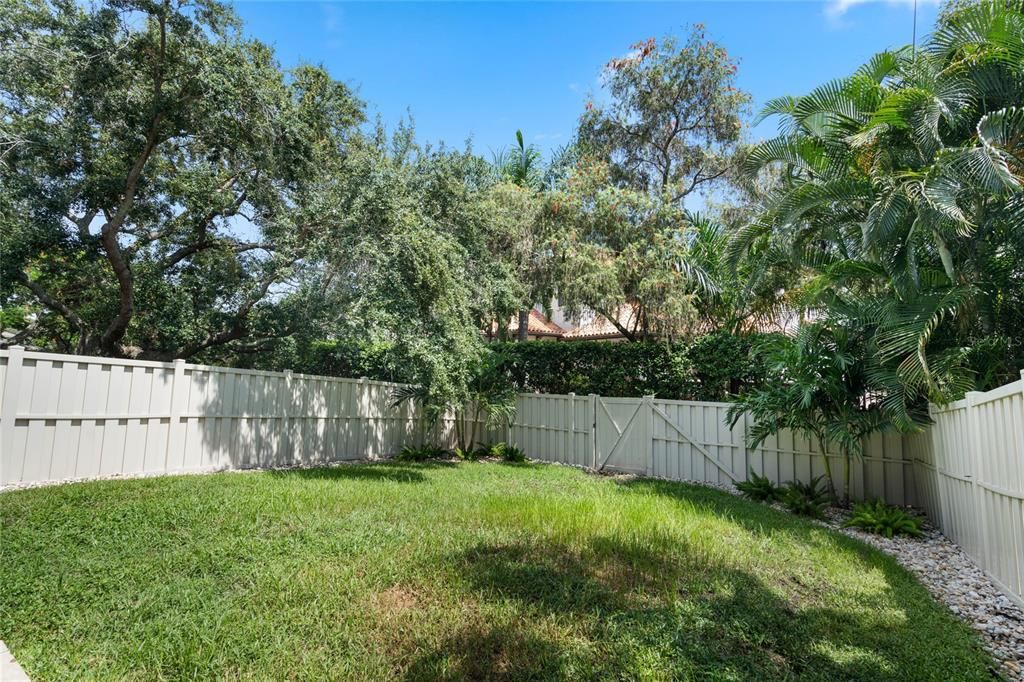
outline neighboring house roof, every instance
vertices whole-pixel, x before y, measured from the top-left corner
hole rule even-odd
[[[618,326],[601,314],[592,311],[589,321],[577,324],[572,319],[564,319],[562,326],[547,318],[544,313],[535,308],[530,310],[528,329],[528,335],[533,338],[548,338],[566,341],[587,340],[618,340],[627,338],[620,330],[620,326],[642,337],[642,332],[638,323],[638,310],[633,304],[625,303],[617,311]],[[745,331],[764,332],[789,331],[799,319],[794,316],[790,316],[780,320],[748,320],[744,325]],[[688,329],[691,334],[704,334],[713,330],[705,321],[695,320]],[[518,330],[518,315],[512,315],[507,330],[509,338],[515,338]],[[493,323],[487,335],[492,338],[497,337],[497,325]]]
[[[565,332],[561,337],[565,340],[588,340],[619,338],[625,338],[619,328],[608,319],[602,315],[596,313],[593,321],[578,326]],[[637,326],[637,312],[634,306],[626,303],[617,310],[617,320],[621,326],[629,330],[634,330]]]
[[[549,320],[540,312],[531,308],[528,321],[528,335],[537,337],[544,336],[561,338],[565,331],[562,327]],[[507,329],[510,336],[514,338],[518,331],[519,325],[518,315],[513,315],[510,319]],[[497,334],[497,325],[492,324],[490,332],[491,337]]]

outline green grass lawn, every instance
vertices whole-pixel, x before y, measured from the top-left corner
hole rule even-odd
[[[980,643],[895,562],[862,544],[802,520],[710,489],[656,481],[619,482],[556,466],[434,463],[361,465],[330,469],[98,482],[0,494],[0,634],[32,679],[457,679],[491,677],[515,679],[942,680],[991,679]]]

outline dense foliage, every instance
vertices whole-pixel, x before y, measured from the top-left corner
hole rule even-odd
[[[494,367],[516,390],[546,393],[595,393],[608,396],[636,397],[651,394],[668,399],[725,400],[764,382],[768,370],[758,350],[761,340],[771,337],[764,335],[735,335],[719,332],[701,336],[687,343],[611,343],[598,341],[548,342],[493,342],[484,346],[483,357],[493,357]],[[336,341],[320,341],[281,355],[262,354],[258,368],[276,370],[291,368],[302,373],[349,377],[361,377],[403,383],[415,381],[415,374],[392,344]]]
[[[921,519],[910,514],[906,510],[885,504],[881,499],[871,502],[858,504],[854,506],[853,512],[848,520],[843,523],[844,527],[854,527],[889,538],[902,534],[913,537],[921,536]]]
[[[821,444],[829,485],[833,479],[827,451],[837,449],[844,462],[844,497],[848,494],[851,459],[860,454],[864,435],[890,426],[909,431],[927,423],[926,401],[944,402],[1015,379],[1024,358],[1024,235],[1024,77],[1024,17],[1017,3],[979,2],[944,11],[923,50],[904,49],[878,54],[851,76],[821,86],[805,96],[774,99],[762,114],[780,117],[780,136],[755,146],[746,157],[751,174],[771,167],[784,173],[778,185],[764,201],[764,209],[732,239],[732,253],[739,263],[768,253],[785,253],[802,274],[788,285],[791,299],[815,319],[802,326],[794,339],[780,340],[767,355],[772,379],[739,399],[732,412],[734,420],[744,411],[754,415],[753,442],[789,427]]]
[[[872,380],[899,391],[887,391],[884,406],[903,427],[913,420],[908,408],[925,398],[946,402],[971,389],[988,389],[1015,378],[1024,360],[1024,231],[1024,108],[1024,17],[1018,3],[980,2],[945,11],[922,50],[902,49],[878,54],[851,76],[821,86],[805,96],[774,99],[763,112],[780,118],[780,136],[757,146],[747,157],[751,172],[769,166],[784,168],[786,177],[764,211],[733,243],[737,255],[750,245],[785,247],[806,274],[789,287],[801,297],[803,305],[862,328],[878,361]]]
[[[707,38],[703,25],[696,25],[682,42],[670,35],[661,40],[652,38],[635,44],[628,55],[609,61],[604,70],[604,84],[611,97],[608,103],[589,103],[579,123],[579,140],[585,150],[608,164],[613,186],[647,192],[660,200],[680,206],[688,195],[704,190],[727,177],[735,148],[742,131],[741,115],[751,97],[735,87],[737,66],[724,47]]]
[[[604,91],[582,111],[573,140],[548,160],[517,131],[514,146],[486,160],[472,150],[421,145],[410,121],[391,130],[364,124],[363,106],[345,85],[318,67],[281,68],[269,47],[245,37],[231,8],[217,2],[0,0],[0,248],[0,329],[6,340],[61,351],[150,358],[182,357],[239,365],[380,378],[417,386],[407,396],[434,410],[461,410],[472,401],[501,417],[510,389],[717,400],[740,395],[736,410],[755,414],[755,441],[783,427],[799,430],[841,456],[847,473],[864,435],[880,428],[914,429],[927,421],[926,401],[946,401],[1014,379],[1024,360],[1024,24],[1019,2],[954,2],[944,10],[924,48],[880,53],[850,76],[768,104],[762,115],[780,119],[779,137],[748,147],[743,144],[743,118],[750,97],[736,88],[736,62],[698,26],[683,37],[643,41],[605,66]],[[604,314],[630,343],[484,344],[482,330],[507,339],[510,319],[556,301],[572,314]],[[752,354],[752,339],[769,330],[790,333]],[[701,216],[686,210],[687,198],[715,190]]]
[[[758,344],[758,353],[765,366],[765,381],[750,391],[736,398],[728,413],[733,424],[748,414],[755,420],[749,432],[752,447],[759,446],[770,435],[784,429],[789,429],[820,445],[828,487],[833,485],[830,453],[842,455],[843,464],[843,499],[848,498],[852,459],[862,453],[864,436],[892,425],[880,401],[872,397],[872,372],[877,366],[877,355],[863,329],[844,320],[828,319],[805,324],[794,337],[780,335],[767,338]]]
[[[736,487],[742,496],[754,501],[770,503],[780,501],[784,493],[784,489],[776,484],[767,477],[759,475],[754,471],[750,470],[747,481],[741,481],[736,483]]]
[[[827,488],[822,482],[823,477],[819,476],[812,479],[808,482],[796,481],[789,482],[782,490],[780,498],[783,505],[790,511],[797,515],[818,518],[822,517],[831,500]]]
[[[229,343],[241,348],[253,341],[287,334],[315,304],[315,292],[303,276],[309,251],[338,206],[332,197],[346,146],[362,116],[362,106],[347,87],[316,66],[283,71],[267,46],[241,36],[233,13],[212,0],[184,3],[128,1],[95,4],[4,0],[0,5],[0,150],[0,209],[3,219],[0,303],[31,312],[14,340],[68,351],[161,358],[188,357]]]
[[[708,330],[737,328],[734,311],[743,319],[755,317],[759,307],[734,298],[735,288],[726,293],[724,259],[726,237],[722,227],[685,211],[685,198],[721,185],[729,178],[741,132],[741,115],[750,97],[735,87],[736,66],[723,47],[706,38],[702,26],[696,26],[683,42],[671,37],[637,43],[628,55],[608,62],[603,78],[609,95],[608,102],[589,103],[579,122],[576,142],[578,161],[573,173],[548,198],[548,210],[557,225],[553,250],[560,267],[557,291],[560,301],[573,312],[588,309],[604,315],[630,342],[656,337],[671,340]],[[634,312],[631,319],[620,320],[617,312],[625,305]],[[706,314],[713,306],[726,314],[721,318]]]
[[[590,341],[492,344],[491,348],[503,357],[502,366],[515,386],[524,391],[631,396],[655,395],[667,399],[722,400],[763,382],[762,365],[754,351],[754,339],[718,333],[700,337],[690,343],[649,343],[637,344]]]

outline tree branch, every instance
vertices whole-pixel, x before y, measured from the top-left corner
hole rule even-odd
[[[100,347],[105,353],[114,354],[116,344],[123,338],[134,311],[134,283],[131,268],[119,244],[118,234],[133,205],[143,170],[159,141],[159,130],[163,116],[160,110],[163,79],[163,63],[166,53],[166,14],[161,13],[158,18],[160,34],[160,48],[154,76],[153,100],[154,112],[143,149],[134,162],[128,174],[122,199],[113,215],[108,218],[101,230],[101,240],[108,260],[115,274],[119,287],[120,305],[118,313],[110,323],[100,339]]]
[[[612,316],[600,308],[595,307],[594,310],[599,314],[606,318],[629,342],[637,342],[638,340],[634,332],[631,331],[619,322],[617,315]]]
[[[79,331],[79,337],[76,352],[85,353],[90,343],[90,337],[85,323],[78,314],[67,305],[49,293],[39,284],[31,280],[22,273],[19,279],[21,284],[31,291],[42,304],[61,315],[74,327]]]
[[[83,216],[76,218],[68,215],[69,220],[76,225],[78,232],[80,238],[84,240],[88,239],[92,236],[89,231],[89,227],[100,211],[93,209],[87,211]]]
[[[187,346],[180,351],[179,357],[188,358],[212,346],[222,345],[249,335],[246,318],[254,306],[265,297],[273,283],[277,280],[279,272],[273,271],[270,275],[264,278],[256,292],[235,312],[235,319],[231,326],[218,332],[209,334],[201,341]]]

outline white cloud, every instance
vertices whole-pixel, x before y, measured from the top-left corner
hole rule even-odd
[[[915,0],[828,0],[826,5],[825,12],[828,17],[834,19],[838,19],[842,17],[854,6],[876,2],[885,2],[891,5],[912,7]],[[917,0],[920,5],[929,4],[938,5],[940,0]]]

